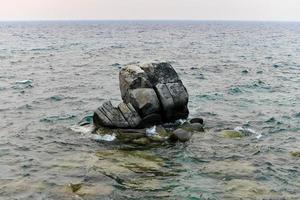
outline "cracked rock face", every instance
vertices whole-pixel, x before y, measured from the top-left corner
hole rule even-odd
[[[122,128],[130,128],[145,127],[166,122],[172,122],[178,119],[182,119],[187,118],[189,113],[188,108],[188,94],[186,89],[173,67],[169,63],[164,62],[160,63],[151,63],[140,65],[129,65],[121,69],[119,74],[120,88],[123,103],[120,103],[116,109],[110,102],[106,102],[94,112],[94,123],[96,126],[100,126]]]

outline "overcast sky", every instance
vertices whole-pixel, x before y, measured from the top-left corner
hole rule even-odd
[[[195,20],[270,20],[300,21],[300,0],[0,0],[0,20],[60,20],[93,19],[137,19],[141,20],[146,19],[179,19],[186,20],[190,19]]]

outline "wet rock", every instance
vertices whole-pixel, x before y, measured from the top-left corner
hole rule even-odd
[[[169,63],[164,62],[160,63],[150,63],[141,65],[137,64],[128,65],[121,69],[119,74],[120,88],[123,101],[116,109],[109,101],[105,103],[95,111],[93,118],[96,127],[103,126],[113,128],[140,128],[147,127],[166,122],[174,122],[179,119],[183,119],[187,118],[189,113],[187,104],[189,96],[185,87],[179,78],[173,67]]]
[[[221,132],[221,136],[227,138],[241,138],[246,136],[242,133],[243,132],[233,130],[225,130]]]
[[[83,184],[78,183],[80,184],[74,184],[70,183],[69,186],[71,188],[72,192],[76,193],[77,191],[81,189],[82,185]]]
[[[152,88],[152,86],[148,79],[147,75],[146,74],[143,69],[141,69],[139,65],[129,65],[123,68],[122,68],[119,74],[119,82],[122,99],[124,100],[129,90],[140,88]]]
[[[179,81],[180,80],[176,72],[172,66],[168,63],[166,62],[163,62],[159,63],[149,63],[141,65],[141,69],[147,74],[148,78],[153,86],[154,86],[160,83],[162,84],[165,83],[174,83]]]
[[[290,152],[290,155],[294,157],[300,157],[300,151],[293,151],[295,152]]]
[[[102,126],[113,127],[124,128],[129,127],[129,126],[128,122],[127,122],[119,109],[114,107],[113,106],[110,101],[107,101],[100,107],[95,111],[93,119],[94,120],[94,124],[97,126],[101,125]]]
[[[131,103],[133,106],[139,113],[142,117],[149,115],[153,113],[158,113],[160,110],[160,106],[159,101],[155,92],[154,89],[150,88],[138,88],[140,89],[135,89],[130,91],[129,93],[129,97],[123,101],[126,103]]]
[[[174,114],[173,111],[173,109],[175,106],[172,95],[171,94],[166,84],[158,84],[155,86],[155,90],[157,94],[159,99],[162,106],[164,118],[164,121],[170,121],[172,118]]]
[[[201,118],[192,118],[190,121],[191,125],[193,123],[197,123],[204,124],[204,120]]]
[[[158,114],[154,113],[154,114],[147,115],[147,116],[143,118],[139,126],[140,127],[148,127],[159,124],[162,124],[162,119],[160,114]]]
[[[179,140],[181,142],[186,142],[190,140],[192,136],[192,133],[180,128],[178,129],[177,129],[174,131],[172,137],[171,135],[171,140]]]
[[[204,129],[203,124],[197,123],[185,123],[181,125],[180,128],[186,131],[191,132],[204,132]]]
[[[141,118],[137,112],[134,108],[130,103],[126,104],[124,103],[120,103],[118,107],[121,112],[131,128],[133,128],[137,127],[140,123],[142,119]]]
[[[133,143],[141,145],[147,145],[151,143],[151,142],[147,137],[143,137],[143,138],[136,139],[132,141]]]
[[[188,94],[186,89],[182,83],[181,80],[180,82],[174,83],[168,83],[166,84],[169,90],[174,102],[175,107],[182,107],[187,105],[188,101]]]

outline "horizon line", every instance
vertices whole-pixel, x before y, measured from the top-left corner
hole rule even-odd
[[[220,21],[229,22],[300,22],[300,20],[271,20],[243,19],[12,19],[4,20],[0,19],[0,22],[65,22],[72,21],[76,22],[85,21],[116,21],[114,22],[123,21],[163,21],[175,21],[173,22],[180,21],[184,21],[189,22],[195,21],[195,22],[199,21],[199,22],[203,21],[203,22],[207,21],[216,22]]]

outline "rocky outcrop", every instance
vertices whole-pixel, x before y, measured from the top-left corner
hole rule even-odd
[[[188,94],[186,89],[173,67],[169,63],[164,62],[160,63],[151,63],[140,65],[128,65],[120,70],[119,77],[121,95],[123,102],[116,108],[109,102],[105,103],[94,112],[94,124],[97,126],[120,128],[137,128],[146,127],[167,122],[172,122],[178,119],[183,119],[187,118],[189,113],[188,108]]]

